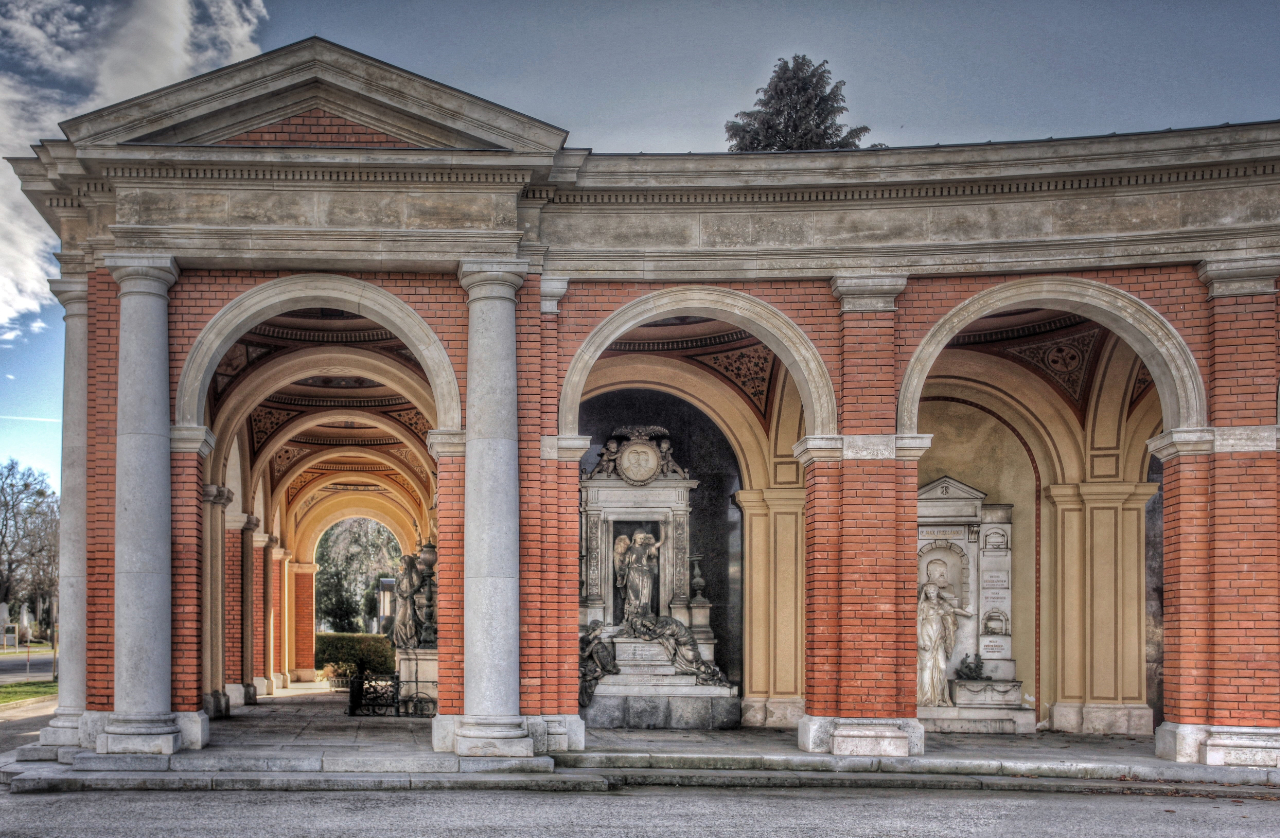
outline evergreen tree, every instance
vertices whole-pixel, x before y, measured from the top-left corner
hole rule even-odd
[[[826,60],[816,65],[806,55],[795,55],[790,62],[780,57],[767,87],[757,89],[756,109],[737,113],[737,119],[725,123],[730,152],[769,151],[797,151],[823,149],[858,149],[860,140],[871,130],[866,126],[850,128],[837,122],[838,118],[848,112],[843,91],[844,81],[832,83]]]

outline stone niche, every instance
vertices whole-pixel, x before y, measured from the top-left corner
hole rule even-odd
[[[950,603],[973,616],[957,616],[955,647],[948,661],[949,697],[954,706],[919,706],[916,714],[926,731],[1011,734],[1035,732],[1035,709],[1023,706],[1022,687],[1012,653],[1014,632],[1019,629],[1012,622],[1012,576],[1011,541],[1012,504],[984,504],[986,494],[947,476],[918,489],[918,586],[933,580]],[[971,664],[979,654],[983,663],[983,679],[963,680],[955,674],[967,655]]]
[[[690,555],[690,494],[699,484],[677,468],[668,474],[651,467],[657,447],[649,438],[635,434],[620,447],[615,466],[585,476],[581,485],[581,517],[583,554],[581,560],[580,631],[585,634],[594,621],[602,622],[601,638],[611,645],[619,672],[600,677],[590,703],[580,711],[588,728],[639,728],[722,729],[739,727],[742,703],[736,686],[698,682],[706,680],[679,669],[672,653],[660,641],[627,635],[625,578],[621,579],[614,546],[624,537],[633,541],[638,533],[650,535],[658,553],[648,610],[654,618],[673,618],[689,629],[703,662],[714,666],[716,638],[710,626],[711,603],[703,597],[699,557]],[[626,436],[629,429],[620,429],[614,436]]]

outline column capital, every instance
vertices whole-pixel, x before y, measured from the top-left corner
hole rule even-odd
[[[567,292],[569,281],[568,277],[555,277],[543,275],[540,281],[541,314],[557,314],[559,310],[559,302]]]
[[[443,457],[465,457],[465,431],[429,430],[427,444],[429,454],[438,461]]]
[[[87,317],[88,281],[83,277],[60,277],[47,279],[50,290],[65,309],[65,317]]]
[[[793,454],[800,463],[801,468],[807,468],[811,463],[836,461],[843,459],[844,447],[844,437],[837,435],[828,436],[805,436],[798,440],[792,447]]]
[[[881,274],[851,275],[835,274],[830,281],[831,291],[840,301],[842,311],[874,312],[896,310],[896,297],[905,289],[908,279],[906,274]]]
[[[226,487],[214,484],[205,484],[204,489],[204,500],[205,502],[224,507],[230,504],[234,499],[234,492],[230,489]]]
[[[516,291],[523,285],[529,264],[527,260],[508,260],[504,261],[464,262],[460,264],[458,273],[459,283],[468,293],[468,303],[487,298],[500,298],[514,300]]]
[[[216,438],[206,426],[172,426],[170,430],[170,450],[174,453],[196,453],[203,458],[209,456],[216,443]]]
[[[179,270],[175,259],[169,255],[110,253],[103,256],[102,264],[110,270],[114,279],[121,287],[121,294],[130,293],[158,293],[167,297],[167,291],[176,281],[179,275]],[[133,288],[127,287],[126,283],[142,287]],[[155,288],[148,288],[144,285],[155,285]]]
[[[541,437],[541,458],[545,460],[556,460],[568,462],[579,462],[589,449],[592,437],[586,436],[562,435],[556,436],[546,435]]]
[[[1196,273],[1209,290],[1208,298],[1241,296],[1272,295],[1276,293],[1276,280],[1280,275],[1280,255],[1267,257],[1236,259],[1212,259],[1199,262]]]
[[[1194,455],[1211,454],[1214,450],[1214,428],[1181,428],[1167,431],[1147,441],[1148,450],[1163,462],[1180,455]]]
[[[290,573],[297,575],[315,575],[318,571],[318,565],[314,563],[302,563],[292,562],[287,565]]]
[[[261,524],[260,519],[255,516],[246,516],[245,520],[241,528],[244,532],[255,532]]]

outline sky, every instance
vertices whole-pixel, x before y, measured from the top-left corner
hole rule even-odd
[[[800,53],[828,62],[834,78],[847,81],[848,123],[871,127],[865,142],[907,146],[1064,137],[1280,119],[1280,2],[1071,0],[1011,2],[853,2],[699,2],[557,2],[356,0],[0,0],[0,155],[26,155],[32,141],[60,135],[58,121],[315,34],[567,129],[570,145],[606,152],[725,151],[724,122],[751,106],[777,59]],[[13,457],[59,480],[62,311],[46,290],[58,241],[22,195],[9,167],[0,163],[0,461]]]

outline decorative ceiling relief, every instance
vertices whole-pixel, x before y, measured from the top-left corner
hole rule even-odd
[[[406,489],[413,498],[419,509],[423,505],[421,497],[411,481],[401,473],[397,472],[390,472],[384,475]]]
[[[417,408],[392,412],[386,413],[414,431],[421,439],[426,440],[431,426],[423,415]]]
[[[258,451],[271,434],[290,419],[299,415],[301,411],[290,411],[273,408],[260,405],[251,412],[249,420],[251,436],[254,452]]]
[[[297,476],[289,485],[286,492],[287,498],[287,503],[292,503],[295,497],[307,484],[322,476],[322,472],[307,470]]]
[[[1101,326],[1090,325],[1072,329],[1069,334],[1059,334],[1015,344],[1002,345],[996,351],[1013,356],[1023,361],[1059,387],[1078,405],[1082,405],[1088,396],[1087,386],[1091,380],[1096,358],[1096,351],[1100,348],[1105,331]]]
[[[276,346],[268,346],[242,341],[232,345],[215,370],[212,385],[215,398],[220,398],[241,373],[258,361],[281,348]]]
[[[1129,400],[1128,409],[1131,414],[1138,404],[1154,387],[1154,381],[1144,362],[1139,361]]]
[[[388,452],[392,454],[405,462],[424,483],[429,485],[429,474],[427,470],[413,451],[406,447],[388,448]]]
[[[310,449],[288,446],[284,446],[273,455],[271,465],[273,479],[277,479],[286,472],[293,462],[310,453]]]
[[[696,356],[695,360],[719,372],[739,387],[761,414],[766,412],[770,385],[774,371],[776,355],[764,345],[758,343],[750,346],[707,355]]]

